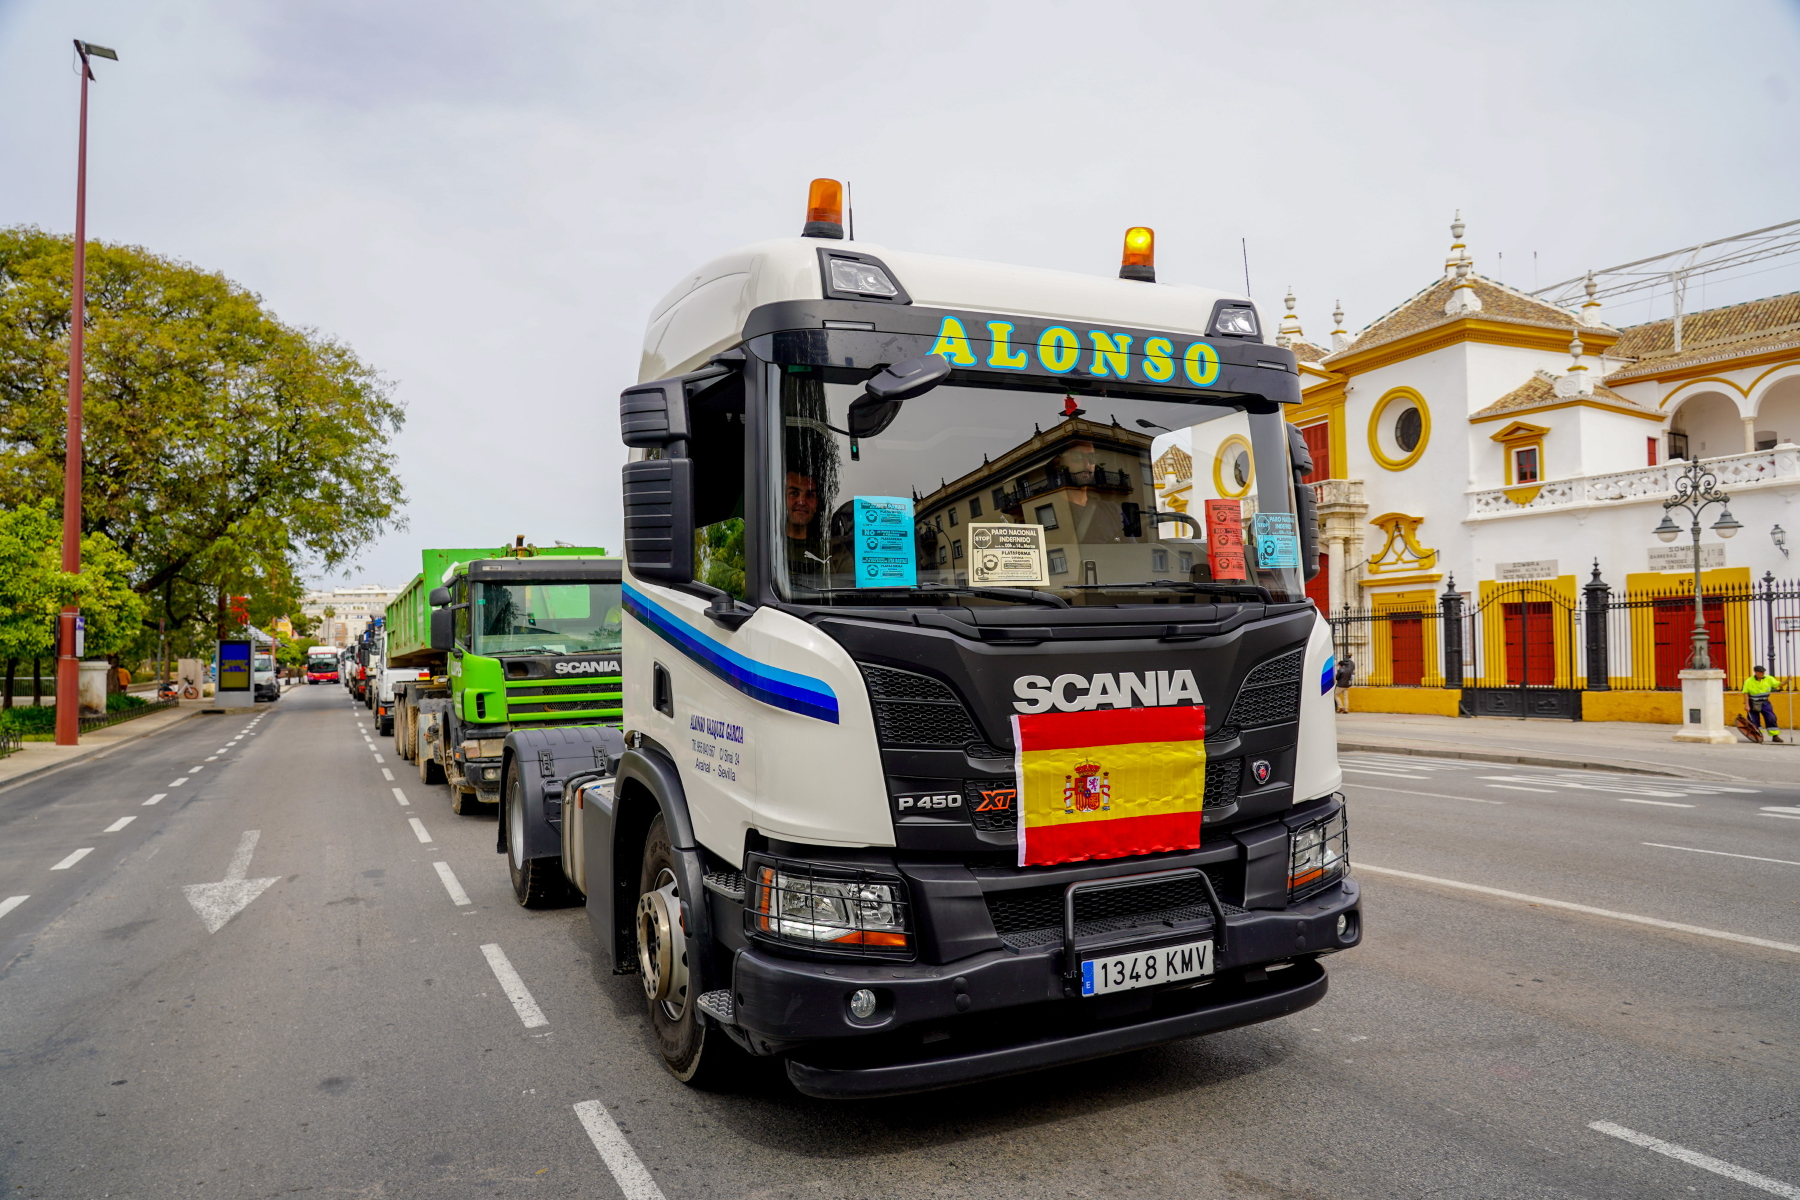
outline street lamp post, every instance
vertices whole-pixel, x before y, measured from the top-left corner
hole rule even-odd
[[[1736,740],[1723,730],[1723,696],[1724,670],[1713,668],[1704,612],[1704,597],[1702,585],[1701,517],[1708,508],[1718,506],[1721,512],[1711,528],[1721,539],[1730,539],[1741,527],[1730,512],[1727,496],[1718,490],[1716,477],[1699,460],[1691,460],[1675,478],[1673,494],[1663,502],[1664,518],[1654,531],[1663,543],[1673,543],[1682,532],[1670,513],[1678,508],[1688,514],[1692,551],[1694,623],[1692,646],[1686,669],[1680,672],[1686,720],[1676,739],[1721,742]]]
[[[62,569],[69,574],[79,573],[82,518],[82,403],[85,303],[85,199],[87,144],[88,83],[94,79],[89,61],[93,56],[118,61],[115,51],[76,39],[73,44],[81,66],[76,209],[73,254],[69,381],[66,437]],[[64,608],[59,619],[59,655],[57,665],[55,741],[57,745],[76,746],[79,736],[79,659],[76,631],[80,608],[77,600]]]

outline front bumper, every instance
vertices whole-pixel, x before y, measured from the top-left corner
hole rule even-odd
[[[1348,879],[1284,911],[1231,912],[1226,918],[1225,950],[1217,956],[1210,984],[1177,984],[1089,998],[1072,997],[1061,944],[1032,949],[987,951],[946,965],[915,962],[823,962],[786,957],[758,945],[737,951],[734,964],[732,1024],[757,1053],[789,1055],[789,1073],[799,1090],[821,1096],[875,1096],[917,1091],[1085,1059],[1286,1015],[1320,1000],[1327,985],[1313,957],[1361,942],[1360,889]],[[1123,943],[1147,948],[1210,937],[1213,926],[1209,919],[1134,931]],[[848,997],[860,987],[876,992],[878,1008],[867,1020],[852,1016]],[[1348,917],[1345,937],[1337,936],[1339,917]],[[1272,974],[1266,968],[1283,963],[1292,964]]]

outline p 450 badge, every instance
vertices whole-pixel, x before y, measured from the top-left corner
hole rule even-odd
[[[949,810],[961,811],[964,805],[964,798],[960,792],[939,792],[935,793],[916,793],[893,796],[896,815],[908,815]]]

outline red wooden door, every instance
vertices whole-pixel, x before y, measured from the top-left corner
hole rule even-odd
[[[1668,598],[1657,601],[1654,608],[1655,686],[1659,689],[1676,689],[1680,688],[1679,671],[1685,668],[1691,653],[1694,620],[1692,600],[1687,598]],[[1704,597],[1703,612],[1709,640],[1709,656],[1715,668],[1726,665],[1723,603],[1721,598]]]
[[[1314,464],[1313,471],[1303,477],[1303,482],[1310,484],[1332,477],[1330,449],[1329,422],[1322,422],[1301,427],[1301,433]]]
[[[1327,554],[1322,551],[1318,554],[1319,564],[1319,573],[1305,583],[1305,593],[1307,598],[1313,602],[1320,613],[1331,617],[1329,598],[1329,559]]]
[[[1422,686],[1424,671],[1423,619],[1416,615],[1395,616],[1389,621],[1390,633],[1390,654],[1393,686]]]
[[[1507,682],[1509,686],[1553,686],[1555,674],[1554,632],[1551,601],[1510,603],[1503,605],[1507,662]]]

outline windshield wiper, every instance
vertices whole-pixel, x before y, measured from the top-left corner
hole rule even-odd
[[[968,587],[944,585],[917,585],[910,587],[901,586],[870,588],[807,588],[808,592],[819,595],[852,595],[891,594],[970,595],[982,598],[1009,600],[1060,608],[1071,607],[1066,600],[1051,593],[1023,588]]]
[[[1267,590],[1259,585],[1222,583],[1202,583],[1180,580],[1158,579],[1145,582],[1067,585],[1072,590],[1138,590],[1158,587],[1201,594],[1210,593],[1251,597],[1267,603],[1273,602]]]

